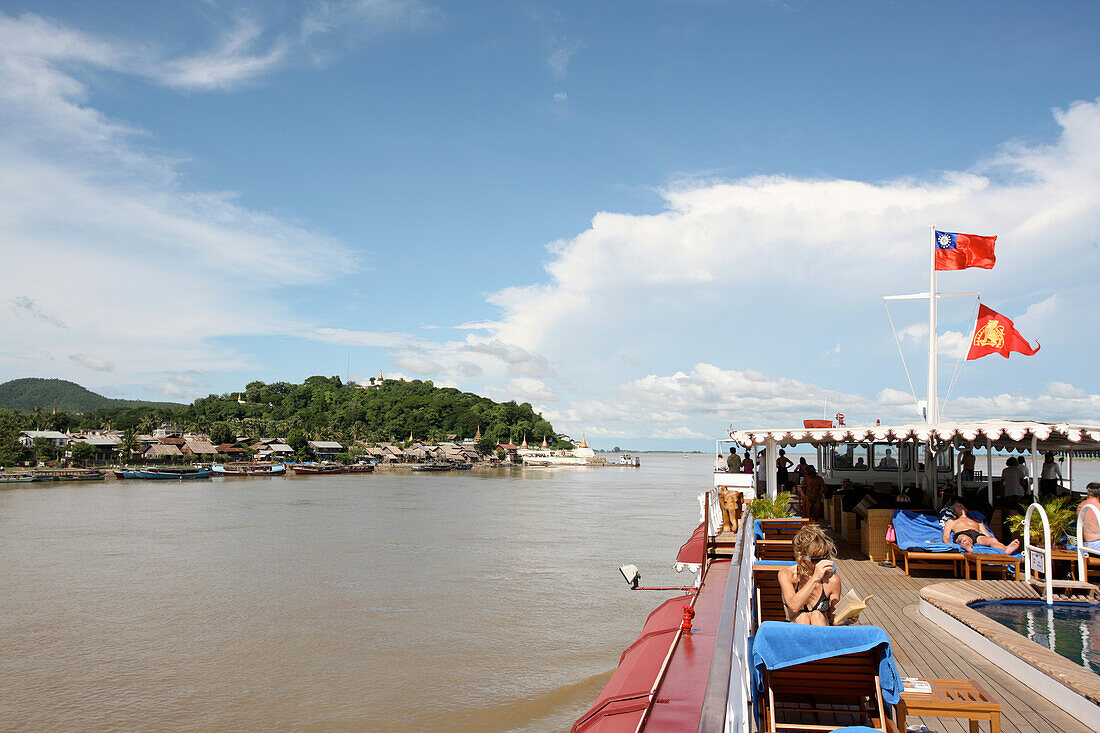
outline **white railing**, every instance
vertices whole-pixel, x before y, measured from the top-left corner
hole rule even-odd
[[[725,733],[749,733],[752,713],[752,692],[751,683],[752,661],[749,648],[749,631],[751,627],[753,588],[752,566],[755,556],[755,539],[752,515],[747,511],[743,516],[740,532],[742,537],[739,577],[736,599],[735,619]]]
[[[1100,551],[1084,546],[1083,523],[1085,514],[1091,511],[1095,517],[1099,529],[1100,527],[1100,510],[1094,505],[1086,504],[1078,514],[1076,526],[1078,577],[1080,581],[1087,582],[1088,578],[1087,569],[1087,558],[1093,556],[1100,557]]]
[[[1053,606],[1052,565],[1051,538],[1048,517],[1042,506],[1037,503],[1032,503],[1026,511],[1023,524],[1024,560],[1024,574],[1029,583],[1033,578],[1032,572],[1033,556],[1036,561],[1041,558],[1046,601],[1048,606]],[[1044,545],[1041,549],[1031,543],[1031,516],[1037,510],[1042,521]]]

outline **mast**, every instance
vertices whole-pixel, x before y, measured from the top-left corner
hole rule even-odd
[[[937,377],[937,305],[935,260],[936,256],[936,234],[935,225],[930,225],[930,286],[928,298],[929,302],[929,340],[928,361],[927,412],[926,420],[929,425],[937,424],[939,419],[937,394],[938,390]]]

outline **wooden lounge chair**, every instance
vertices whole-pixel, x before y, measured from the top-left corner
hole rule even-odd
[[[818,660],[775,670],[766,670],[764,674],[761,733],[774,733],[831,731],[849,725],[864,725],[888,733],[897,733],[898,729],[886,714],[878,672],[878,650],[873,650]]]
[[[898,567],[901,558],[906,576],[910,576],[910,570],[942,570],[948,564],[955,577],[961,577],[965,566],[965,557],[960,551],[928,552],[902,549],[895,543],[889,543],[888,547],[891,563]]]
[[[792,561],[796,559],[794,553],[793,542],[789,539],[766,539],[762,540],[756,540],[755,544],[756,550],[756,556],[758,560],[779,560]]]
[[[802,517],[790,517],[792,518],[760,519],[760,526],[766,540],[780,539],[783,540],[791,540],[803,526],[807,524],[809,520]]]
[[[779,565],[771,566],[753,565],[754,579],[755,610],[756,616],[754,630],[764,621],[787,621],[786,611],[777,575],[779,570],[784,566]]]

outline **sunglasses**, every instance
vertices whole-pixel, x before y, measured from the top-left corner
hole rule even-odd
[[[820,557],[812,557],[808,558],[809,561],[815,563],[821,562],[821,561],[830,559],[830,557],[826,556]]]

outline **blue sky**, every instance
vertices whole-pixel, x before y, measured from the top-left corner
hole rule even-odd
[[[785,425],[819,413],[824,398],[856,420],[911,420],[915,411],[880,296],[926,289],[927,226],[1000,236],[996,269],[943,274],[941,289],[975,290],[1044,347],[1035,358],[988,358],[963,365],[945,416],[1097,420],[1096,341],[1084,325],[1094,318],[1100,223],[1100,8],[1090,3],[462,2],[372,0],[289,3],[85,2],[0,2],[0,322],[0,379],[34,375],[68,378],[110,395],[181,400],[236,389],[252,379],[297,381],[312,374],[400,374],[534,404],[562,430],[589,433],[596,445],[699,448],[729,425]],[[962,300],[945,305],[941,330],[943,399],[975,305]],[[924,392],[922,309],[913,303],[892,310],[918,392]]]

